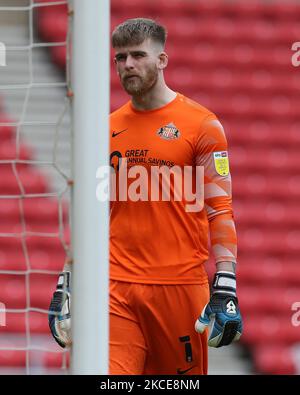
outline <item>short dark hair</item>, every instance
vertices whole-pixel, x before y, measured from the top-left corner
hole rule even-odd
[[[135,45],[139,45],[143,42],[148,38],[150,38],[154,41],[160,43],[164,48],[167,36],[167,32],[165,27],[155,22],[154,20],[145,18],[135,18],[126,20],[115,28],[112,34],[112,44],[113,48],[120,47]]]

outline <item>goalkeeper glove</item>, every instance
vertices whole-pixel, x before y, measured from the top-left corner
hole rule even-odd
[[[71,272],[66,271],[61,273],[60,273],[58,281],[56,290],[53,294],[49,309],[48,319],[49,325],[50,330],[56,342],[63,348],[67,347],[71,345],[71,329],[70,306],[70,282]]]
[[[195,330],[200,333],[203,333],[209,324],[211,324],[211,329],[208,338],[208,345],[211,347],[221,347],[239,339],[242,333],[242,320],[238,304],[238,300],[236,296],[236,277],[234,273],[225,271],[219,271],[215,274],[212,289],[212,294],[209,303],[204,308],[200,316],[195,323]]]

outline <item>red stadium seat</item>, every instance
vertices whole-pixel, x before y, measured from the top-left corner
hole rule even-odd
[[[45,193],[47,189],[47,183],[44,176],[36,169],[28,166],[24,166],[16,167],[15,172],[12,165],[0,165],[1,176],[0,181],[0,195],[18,195],[22,192],[21,188],[23,188],[26,194],[38,194]]]
[[[244,249],[247,251],[257,250],[261,252],[268,252],[272,251],[273,254],[282,254],[288,251],[292,253],[296,254],[300,252],[300,246],[299,241],[300,233],[298,229],[290,230],[286,231],[284,234],[280,228],[273,227],[273,229],[269,228],[267,233],[262,228],[257,227],[249,228],[239,230],[239,240],[240,248]]]
[[[9,125],[13,123],[11,119],[4,114],[1,114],[0,112],[0,141],[3,142],[6,140],[10,139],[15,136],[14,135],[15,131],[15,127]]]
[[[49,334],[48,317],[47,312],[43,313],[30,312],[26,313],[21,312],[19,313],[12,313],[6,312],[6,326],[1,328],[1,333],[19,333],[24,334],[28,331],[31,334]],[[28,327],[27,324],[27,318],[28,320]]]
[[[44,41],[53,42],[62,42],[66,40],[66,36],[68,27],[67,16],[67,5],[65,4],[63,5],[56,5],[48,7],[39,7],[37,10],[38,15],[37,22],[38,26],[38,30]]]
[[[46,249],[44,250],[34,250],[29,253],[30,267],[33,270],[47,270],[54,271],[58,273],[62,270],[63,266],[66,261],[67,257],[65,252],[61,248],[57,251],[50,251]]]
[[[68,351],[64,352],[59,351],[61,352],[54,352],[50,353],[50,352],[44,354],[44,363],[46,367],[57,367],[55,368],[69,367],[70,363],[70,355]]]
[[[292,348],[288,346],[279,346],[275,344],[274,345],[266,346],[263,345],[259,347],[255,348],[253,356],[256,369],[264,374],[283,375],[290,375],[297,374],[297,369],[295,361],[293,354]]]
[[[66,46],[56,46],[58,47],[53,47],[51,50],[51,54],[53,62],[55,62],[59,67],[64,68],[65,68],[66,64],[67,53],[67,49]]]
[[[4,275],[0,275],[0,299],[5,305],[7,309],[22,309],[26,308],[26,300],[25,281],[25,277],[21,275],[20,276]]]
[[[262,171],[265,173],[274,173],[275,170],[277,174],[290,174],[300,167],[300,158],[297,149],[291,147],[288,151],[284,148],[276,147],[272,148],[268,146],[268,149],[262,147],[260,149],[254,146],[244,147],[232,145],[230,149],[231,159],[231,165],[235,166],[235,172],[240,171],[246,173],[258,171]]]
[[[111,29],[127,18],[141,15],[157,19],[168,27],[169,35],[167,47],[169,62],[166,79],[172,88],[183,93],[213,110],[223,123],[229,143],[229,149],[233,187],[234,212],[238,234],[238,274],[239,298],[246,328],[240,341],[252,350],[255,367],[259,372],[269,374],[297,374],[292,346],[300,342],[300,330],[291,324],[293,302],[300,301],[299,230],[300,214],[298,208],[300,195],[299,156],[300,137],[299,94],[300,78],[299,69],[291,65],[291,44],[300,39],[299,4],[293,2],[275,1],[271,4],[259,0],[231,2],[220,0],[201,1],[169,0],[156,0],[145,2],[138,0],[112,0]],[[47,237],[45,233],[58,234],[58,203],[50,200],[38,203],[28,198],[23,201],[27,231],[42,232],[44,236],[25,237],[28,254],[26,261],[20,238],[0,238],[0,270],[43,270],[60,271],[66,258],[66,251],[59,237]],[[39,7],[37,22],[41,41],[62,42],[66,39],[67,25],[67,5],[62,6]],[[19,202],[0,199],[0,233],[11,232],[22,233]],[[36,307],[46,308],[55,282],[55,276],[31,278],[30,302]],[[25,279],[15,276],[5,283],[0,281],[0,301],[2,294],[8,304],[22,308],[26,294]],[[49,188],[48,183],[38,170],[24,165],[19,177],[26,193],[45,193]],[[0,159],[15,159],[14,128],[1,125],[6,116],[0,117]],[[10,165],[0,164],[0,195],[20,195],[20,187]],[[122,89],[111,61],[111,107],[113,111],[130,99]],[[7,333],[26,333],[25,314],[9,314]],[[30,313],[30,327],[33,333],[48,333],[46,314]],[[66,46],[50,48],[52,60],[61,68],[66,68]],[[63,362],[61,353],[44,353],[43,359],[46,366],[60,368]],[[23,352],[7,353],[6,366],[25,366],[25,357]],[[23,145],[20,152],[25,159],[33,155]],[[66,243],[69,243],[70,233],[66,226]],[[5,359],[0,352],[0,365],[5,364]],[[64,208],[65,224],[67,214]]]
[[[12,350],[0,350],[0,366],[13,368],[12,367],[18,368],[27,366],[26,365],[26,351]],[[14,344],[12,344],[11,347],[14,348]]]
[[[50,276],[45,274],[36,275],[32,274],[25,276],[26,275],[0,275],[0,299],[5,305],[7,309],[24,309],[30,305],[31,308],[38,308],[47,310],[49,306],[52,294],[55,290],[57,281],[57,275]],[[27,300],[27,294],[30,299]]]
[[[13,166],[3,165],[0,164],[1,177],[0,180],[0,191],[1,195],[19,195],[20,193],[20,189],[12,167]]]
[[[26,194],[42,194],[46,192],[47,190],[47,180],[45,180],[45,178],[37,169],[28,167],[28,168],[24,167],[26,168],[22,168],[18,171],[20,181],[24,189]]]
[[[266,174],[258,172],[251,174],[252,173],[245,174],[241,177],[236,177],[233,184],[233,189],[236,199],[260,199],[264,198],[281,199],[291,199],[292,201],[299,198],[300,190],[299,175],[281,175],[277,176],[274,174]]]
[[[283,46],[278,48],[271,47],[267,49],[248,44],[231,44],[225,45],[222,43],[213,44],[203,41],[196,45],[192,42],[190,43],[168,44],[167,48],[167,52],[171,61],[170,68],[174,62],[177,66],[182,65],[186,66],[186,60],[181,54],[185,51],[189,52],[193,59],[192,67],[199,70],[199,67],[205,69],[213,65],[218,58],[218,67],[229,67],[232,71],[241,68],[243,72],[247,71],[250,72],[259,68],[266,68],[271,67],[279,71],[285,67],[290,65],[290,49]],[[271,79],[273,74],[263,69],[257,76],[257,88],[268,83],[268,87],[272,89]],[[236,83],[233,80],[241,77],[236,74],[229,85]]]
[[[293,326],[291,322],[291,311],[287,311],[286,315],[281,315],[261,314],[263,315],[258,314],[244,315],[244,319],[243,342],[249,345],[266,345],[266,343],[281,345],[290,345],[300,341],[300,334],[299,327]]]
[[[59,350],[51,352],[41,351],[31,351],[19,350],[0,350],[0,367],[11,368],[26,368],[26,355],[28,352],[29,366],[31,368],[37,366],[40,368],[42,367],[55,368],[60,368],[69,367],[70,359],[69,352],[63,352]],[[7,347],[17,348],[13,342],[10,345],[8,342]]]
[[[239,122],[232,120],[230,121],[223,122],[227,137],[231,145],[236,144],[241,148],[246,147],[252,147],[254,148],[261,145],[268,147],[281,147],[287,150],[294,147],[295,145],[300,143],[300,135],[299,131],[300,125],[300,121],[290,122],[282,121],[274,126],[271,120],[257,121],[253,121],[249,124],[246,122]],[[282,138],[284,133],[284,139]]]
[[[40,20],[41,25],[41,30],[45,32],[45,39],[46,39],[52,42],[64,42],[66,39],[67,31],[68,27],[67,22],[66,15],[62,12],[58,10],[53,10],[53,12],[45,14],[44,18]]]
[[[1,199],[0,202],[0,215],[1,221],[6,222],[12,221],[12,222],[16,223],[20,218],[20,211],[19,200],[17,199]]]
[[[7,271],[7,270],[12,271],[24,271],[28,268],[26,262],[26,258],[24,253],[21,249],[17,251],[11,250],[5,250],[0,248],[0,271],[4,270]]]
[[[17,150],[16,142],[9,139],[7,139],[2,142],[0,146],[0,160],[15,160],[17,159],[22,160],[26,160],[30,159],[32,155],[31,154],[28,148],[22,145],[18,153]]]
[[[279,254],[275,252],[271,256],[269,251],[260,251],[257,249],[250,254],[248,253],[245,257],[245,249],[241,248],[241,253],[239,256],[239,262],[238,269],[239,283],[244,287],[253,286],[257,285],[260,290],[267,281],[268,287],[265,291],[269,292],[274,287],[286,287],[288,291],[290,287],[293,289],[298,286],[300,282],[299,277],[299,272],[298,257],[297,253],[293,256],[285,253]]]
[[[62,203],[57,199],[45,197],[38,197],[36,198],[29,198],[23,200],[23,212],[26,223],[30,226],[31,230],[33,226],[40,224],[40,218],[43,218],[49,227],[53,226],[56,231],[60,221],[66,224],[68,219],[67,216],[67,208],[64,202]],[[0,214],[1,212],[1,203],[0,205]],[[60,209],[61,213],[62,217],[60,217]]]
[[[52,294],[55,289],[57,281],[57,275],[62,269],[66,258],[66,254],[63,243],[69,242],[68,218],[65,203],[60,206],[58,200],[42,197],[35,197],[34,194],[44,194],[48,188],[48,181],[38,167],[19,163],[13,164],[14,160],[20,159],[25,160],[33,159],[31,150],[22,143],[17,153],[14,132],[14,127],[1,125],[13,122],[2,114],[0,120],[0,160],[11,161],[11,163],[1,163],[0,193],[1,197],[0,201],[0,299],[7,309],[20,309],[18,313],[6,312],[6,326],[1,328],[1,333],[14,334],[24,334],[30,331],[30,335],[45,333],[49,334],[47,312]],[[24,367],[26,362],[26,353],[22,351],[8,351],[0,353],[0,366],[11,367]],[[28,311],[24,311],[29,308],[45,309],[45,314]],[[30,350],[29,361],[34,364],[39,358],[32,355]],[[60,229],[65,229],[64,240],[59,237]],[[37,232],[40,236],[29,236],[30,232]],[[45,271],[53,272],[52,276],[47,275]],[[20,197],[22,192],[26,194],[24,198]],[[33,274],[34,270],[43,274]],[[57,235],[51,238],[48,234]]]
[[[247,206],[245,210],[245,203],[236,199],[234,205],[235,218],[239,226],[239,229],[248,227],[253,225],[257,225],[266,230],[272,227],[276,224],[280,224],[281,228],[298,225],[300,221],[300,214],[297,208],[297,202],[292,202],[287,206],[281,200],[253,201],[246,202]]]
[[[5,237],[5,236],[0,237],[0,251],[6,251],[23,252],[22,244],[22,240],[21,236],[12,234]]]
[[[271,313],[279,315],[282,314],[286,315],[286,311],[291,311],[291,307],[295,301],[300,300],[300,292],[299,288],[293,288],[289,287],[288,290],[284,285],[272,286],[272,283],[268,283],[268,287],[260,286],[256,283],[251,286],[247,286],[245,281],[245,285],[241,286],[238,294],[240,307],[244,314],[266,314]],[[257,269],[257,265],[254,265],[254,270]],[[279,294],[281,298],[277,298]],[[242,278],[241,280],[246,280]]]
[[[30,236],[26,237],[27,249],[28,247],[29,252],[36,250],[55,251],[63,251],[63,243],[61,239],[60,239],[58,235],[54,235],[53,237],[49,237],[42,235],[44,236]]]

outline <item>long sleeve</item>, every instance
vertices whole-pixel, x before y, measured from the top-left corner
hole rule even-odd
[[[208,116],[201,126],[201,133],[196,144],[196,165],[204,167],[204,200],[209,224],[211,245],[216,263],[224,261],[236,262],[237,252],[237,239],[232,208],[232,198],[231,177],[230,173],[226,139],[223,127],[219,121],[213,116]]]

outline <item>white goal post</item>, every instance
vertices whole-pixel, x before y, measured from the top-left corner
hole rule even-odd
[[[71,221],[72,225],[73,262],[72,277],[72,303],[71,307],[73,344],[71,352],[71,374],[108,374],[108,274],[109,270],[108,257],[109,202],[101,202],[96,199],[96,173],[98,166],[108,166],[109,150],[109,120],[109,116],[110,54],[110,0],[69,0],[71,13],[70,19],[72,35],[71,76],[71,89],[74,96],[72,100],[73,140],[73,166],[72,217]]]

